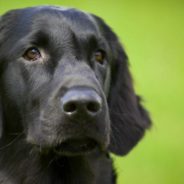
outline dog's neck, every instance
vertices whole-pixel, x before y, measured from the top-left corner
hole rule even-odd
[[[112,169],[112,161],[109,156],[104,153],[98,152],[91,154],[81,156],[69,157],[55,157],[51,154],[45,154],[43,155],[38,152],[27,147],[21,150],[18,150],[20,147],[15,144],[14,146],[12,145],[8,148],[4,148],[1,152],[2,157],[0,161],[0,184],[19,184],[21,183],[26,184],[62,184],[101,184],[103,183],[108,184],[112,184],[114,176],[114,172]],[[12,183],[11,180],[15,182]],[[17,147],[17,151],[15,148]],[[11,151],[14,150],[14,152]]]

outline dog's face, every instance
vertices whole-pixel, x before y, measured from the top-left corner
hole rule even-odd
[[[115,35],[105,23],[97,17],[72,9],[63,9],[55,7],[38,7],[12,11],[2,17],[0,21],[0,97],[0,127],[1,139],[5,139],[18,133],[23,136],[27,144],[37,146],[45,150],[54,150],[55,154],[68,155],[76,155],[90,152],[95,149],[99,149],[104,151],[108,149],[118,154],[125,154],[133,147],[142,136],[145,130],[149,125],[149,118],[146,112],[140,104],[138,98],[134,93],[131,78],[128,69],[126,56]]]

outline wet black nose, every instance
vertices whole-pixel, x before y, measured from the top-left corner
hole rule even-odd
[[[81,115],[79,116],[86,115],[93,117],[97,115],[101,110],[102,106],[102,100],[101,98],[94,90],[86,88],[85,89],[81,88],[73,88],[66,92],[66,93],[61,99],[63,113],[69,117],[73,117],[76,115]]]

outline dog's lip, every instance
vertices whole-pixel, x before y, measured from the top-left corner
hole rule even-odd
[[[99,144],[98,145],[97,141],[91,138],[76,138],[78,139],[70,138],[72,139],[68,139],[61,143],[57,145],[54,149],[54,151],[56,154],[63,155],[73,156],[78,155],[87,154],[91,152],[97,148]]]

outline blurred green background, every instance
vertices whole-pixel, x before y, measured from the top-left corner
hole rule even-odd
[[[132,73],[134,78],[136,91],[144,97],[145,101],[145,105],[150,111],[154,124],[152,128],[141,142],[128,156],[121,158],[114,156],[115,164],[119,175],[118,184],[133,184],[137,183],[144,184],[184,184],[184,92],[184,0],[24,0],[20,1],[16,0],[0,0],[0,15],[10,9],[36,5],[47,4],[61,5],[65,6],[78,8],[101,16],[113,29],[119,36],[127,51],[130,59]]]

